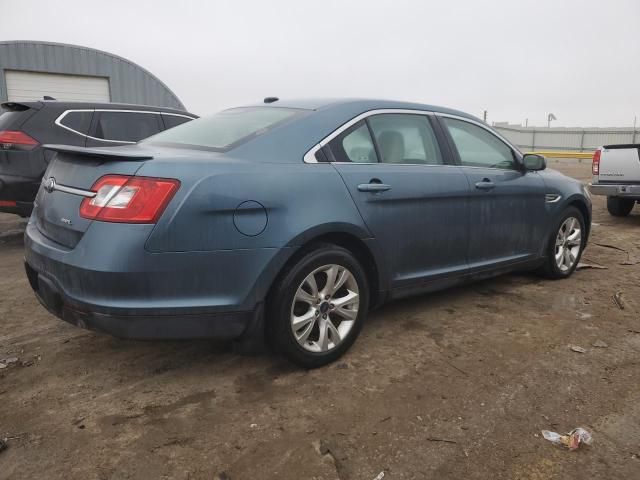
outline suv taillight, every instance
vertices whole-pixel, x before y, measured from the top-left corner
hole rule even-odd
[[[592,174],[597,176],[598,174],[599,176],[599,167],[600,163],[601,151],[602,150],[598,149],[594,152],[592,162]]]
[[[80,208],[80,215],[85,218],[99,221],[125,223],[156,223],[180,186],[180,181],[173,179],[155,178],[118,175],[107,175],[102,177],[93,185],[92,190],[97,194],[92,198],[85,198],[82,202]]]
[[[22,131],[6,130],[0,130],[0,147],[4,149],[11,149],[15,148],[27,150],[30,150],[39,145],[39,142]]]

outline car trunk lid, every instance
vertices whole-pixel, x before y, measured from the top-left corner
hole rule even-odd
[[[136,145],[123,147],[97,148],[90,148],[56,145],[45,145],[44,148],[56,152],[44,176],[35,202],[33,218],[39,231],[48,238],[68,248],[74,248],[93,221],[80,216],[80,206],[83,200],[94,195],[91,188],[99,178],[109,174],[132,175],[147,161],[154,157],[148,151]]]

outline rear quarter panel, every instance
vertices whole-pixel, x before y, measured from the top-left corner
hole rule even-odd
[[[153,252],[202,251],[265,248],[278,248],[303,245],[311,236],[330,231],[344,231],[362,238],[370,236],[341,178],[331,164],[264,164],[245,162],[209,162],[205,160],[189,162],[148,162],[138,171],[138,175],[181,179],[181,188],[161,218],[147,242],[146,249]],[[249,211],[237,210],[248,206]]]
[[[174,252],[202,252],[208,259],[221,258],[228,252],[246,252],[243,258],[255,255],[266,261],[259,264],[236,264],[243,271],[229,272],[229,279],[242,278],[253,285],[245,285],[253,299],[263,298],[282,268],[301,246],[317,236],[335,232],[349,233],[361,239],[369,238],[369,234],[342,180],[331,164],[266,164],[243,162],[212,162],[207,160],[176,163],[149,161],[139,170],[138,175],[181,179],[181,187],[146,242],[146,250],[153,253]],[[238,230],[239,224],[249,235]],[[244,208],[247,204],[249,208],[239,212],[239,207]]]

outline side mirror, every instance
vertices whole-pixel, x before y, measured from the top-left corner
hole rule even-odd
[[[546,160],[544,156],[536,154],[528,153],[523,155],[523,164],[525,169],[529,171],[540,171],[546,169]]]

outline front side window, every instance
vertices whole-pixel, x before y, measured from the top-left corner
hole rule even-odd
[[[159,123],[159,119],[157,114],[133,112],[105,112],[99,112],[94,135],[96,138],[115,141],[132,142],[137,142],[159,132],[161,128]]]
[[[190,121],[160,133],[146,140],[145,142],[166,144],[189,148],[211,149],[217,151],[226,151],[257,136],[264,134],[284,122],[304,112],[296,109],[277,107],[244,107],[226,110],[210,116]]]
[[[376,139],[382,162],[396,164],[418,164],[439,165],[443,163],[442,156],[438,146],[437,140],[427,117],[423,115],[407,114],[381,114],[373,116],[368,119],[373,133]]]
[[[465,121],[458,120],[444,117],[443,120],[453,140],[459,155],[462,165],[467,166],[509,169],[516,169],[513,153],[510,147],[490,132],[483,128]]]

